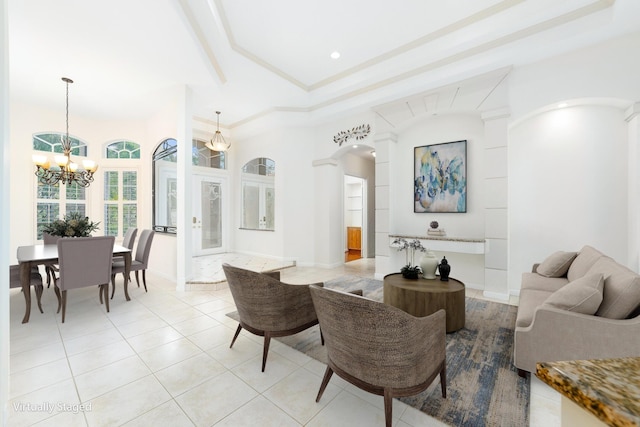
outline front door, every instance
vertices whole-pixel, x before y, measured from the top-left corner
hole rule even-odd
[[[193,216],[192,222],[194,251],[194,255],[205,255],[224,252],[225,248],[223,226],[226,220],[225,209],[224,211],[225,182],[223,178],[201,175],[194,175]]]

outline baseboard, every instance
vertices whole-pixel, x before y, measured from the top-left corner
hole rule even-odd
[[[509,294],[485,291],[483,291],[483,296],[487,298],[492,299],[509,302]]]

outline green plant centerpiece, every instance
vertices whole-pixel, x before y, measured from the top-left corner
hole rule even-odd
[[[426,248],[421,243],[418,239],[413,239],[412,241],[408,241],[400,236],[393,241],[392,246],[396,247],[400,251],[406,251],[405,257],[406,265],[402,267],[400,271],[404,278],[417,280],[422,272],[421,267],[415,264],[415,251],[425,252]]]
[[[90,221],[88,217],[83,216],[78,212],[73,212],[65,215],[62,219],[58,219],[53,222],[43,226],[42,231],[53,236],[68,237],[90,237],[92,232],[98,230],[99,221],[98,223]]]

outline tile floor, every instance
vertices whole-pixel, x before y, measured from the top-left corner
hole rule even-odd
[[[227,288],[219,284],[208,290],[175,291],[175,284],[150,274],[148,278],[149,294],[134,285],[130,287],[131,301],[125,302],[121,286],[117,289],[108,314],[100,304],[96,289],[69,291],[66,323],[55,313],[57,302],[52,289],[46,289],[43,298],[44,315],[33,309],[30,323],[23,325],[24,299],[19,291],[11,289],[10,390],[10,426],[214,426],[384,426],[383,398],[365,393],[334,376],[319,403],[314,401],[324,370],[324,365],[276,341],[272,343],[265,374],[260,372],[262,340],[244,331],[231,350],[229,344],[237,324],[225,315],[234,309],[233,300]],[[291,267],[283,270],[282,280],[292,283],[329,280],[346,274],[373,277],[373,260],[353,261],[337,269]],[[532,382],[531,426],[559,426],[559,396],[535,378]],[[398,401],[394,401],[394,427],[439,426],[444,424]],[[196,260],[212,270],[217,262],[253,262],[260,269],[272,269],[272,260],[247,260],[228,253],[212,260]],[[203,269],[202,279],[213,281],[212,271],[205,274]],[[478,291],[468,290],[471,296],[481,297]]]

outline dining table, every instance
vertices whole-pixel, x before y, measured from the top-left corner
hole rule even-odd
[[[29,323],[31,308],[31,291],[30,276],[32,267],[38,265],[54,263],[58,263],[58,249],[57,244],[41,245],[35,245],[21,246],[17,248],[17,258],[20,270],[20,279],[26,305],[25,314],[22,323]],[[124,283],[124,291],[127,302],[130,300],[127,287],[130,273],[132,260],[131,249],[120,245],[113,245],[113,257],[123,257],[125,262]]]

